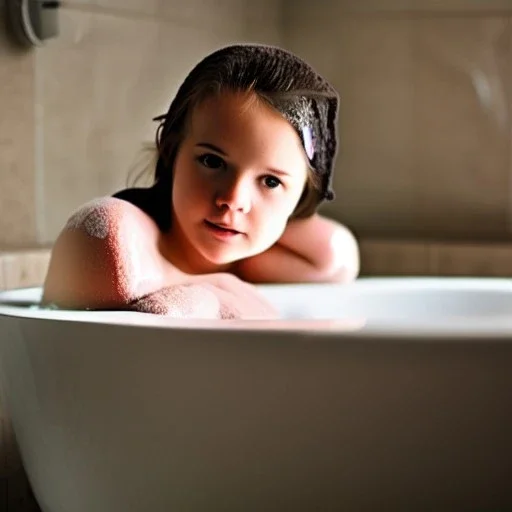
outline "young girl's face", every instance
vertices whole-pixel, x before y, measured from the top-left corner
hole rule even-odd
[[[247,93],[225,92],[208,98],[193,110],[188,127],[175,161],[172,201],[173,215],[172,242],[180,246],[180,252],[186,259],[189,267],[202,267],[208,272],[238,260],[261,253],[273,245],[280,237],[303,192],[307,176],[307,160],[299,138],[292,126],[278,113],[256,98],[249,98]]]

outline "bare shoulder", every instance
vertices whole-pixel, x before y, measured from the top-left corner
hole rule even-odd
[[[108,228],[111,227],[115,229],[121,226],[123,221],[130,219],[149,219],[148,215],[142,210],[128,201],[112,197],[100,197],[89,202],[83,205],[71,215],[66,224],[64,229],[80,229],[83,227],[91,233],[88,233],[97,238],[105,238],[108,234]]]
[[[144,274],[157,280],[161,264],[157,256],[157,250],[159,231],[153,220],[143,211],[129,202],[119,199],[107,197],[88,202],[71,216],[54,244],[49,267],[44,286],[43,303],[52,303],[62,307],[85,309],[114,308],[130,302],[139,291],[143,293],[148,291],[141,282],[141,274],[144,266]]]

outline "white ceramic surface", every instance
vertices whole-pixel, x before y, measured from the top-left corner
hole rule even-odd
[[[20,306],[37,302],[40,289],[20,290],[0,293],[0,375],[3,399],[13,423],[27,473],[43,512],[118,512],[320,510],[502,510],[512,508],[510,477],[512,473],[512,279],[400,279],[361,279],[351,286],[325,285],[262,286],[262,290],[279,308],[284,319],[271,322],[188,322],[135,313],[49,311]]]

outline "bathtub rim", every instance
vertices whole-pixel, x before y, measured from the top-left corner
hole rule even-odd
[[[180,320],[142,313],[117,311],[92,311],[41,309],[32,309],[27,307],[27,303],[34,304],[33,301],[23,300],[19,297],[42,292],[42,287],[21,287],[16,289],[0,291],[0,318],[5,317],[33,320],[40,320],[47,322],[107,325],[172,331],[202,334],[213,331],[217,334],[229,336],[251,332],[258,332],[262,335],[300,335],[326,338],[355,339],[432,339],[475,340],[487,341],[491,339],[505,342],[512,341],[512,314],[493,318],[465,319],[464,326],[449,320],[436,320],[436,324],[428,323],[399,321],[395,320],[390,324],[381,321],[369,324],[360,318],[340,320],[326,320],[322,319],[300,320]],[[445,277],[423,276],[399,277],[388,276],[384,277],[361,277],[355,282],[358,287],[373,286],[388,288],[392,285],[400,285],[403,289],[414,289],[418,284],[437,287],[445,290],[464,289],[512,293],[512,278],[502,277]],[[263,289],[301,287],[319,288],[337,286],[350,287],[354,284],[275,284],[257,285]]]

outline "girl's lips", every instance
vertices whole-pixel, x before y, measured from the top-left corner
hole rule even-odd
[[[205,224],[209,231],[218,237],[225,239],[233,237],[242,234],[238,231],[226,227],[220,226],[205,219]]]

